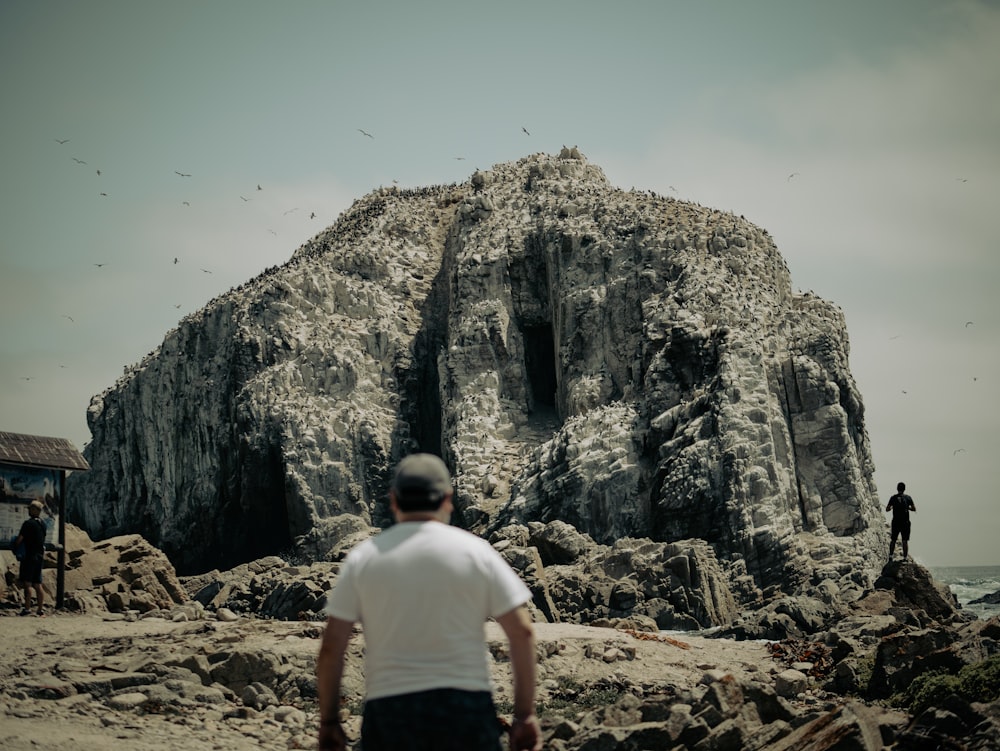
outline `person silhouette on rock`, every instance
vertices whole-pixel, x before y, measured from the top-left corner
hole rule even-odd
[[[905,483],[899,482],[897,486],[897,493],[890,498],[886,507],[885,512],[892,511],[891,536],[889,555],[890,561],[893,557],[897,538],[902,537],[902,556],[904,560],[908,558],[908,544],[910,536],[911,526],[909,511],[917,512],[912,498],[905,493]]]

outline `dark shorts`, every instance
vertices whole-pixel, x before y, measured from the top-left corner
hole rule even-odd
[[[28,556],[20,562],[19,579],[22,583],[35,584],[40,584],[42,580],[43,557]]]
[[[473,692],[454,689],[435,689],[367,701],[364,707],[361,746],[362,751],[500,751],[502,730],[490,692]]]
[[[891,526],[891,539],[894,540],[898,537],[901,537],[903,541],[908,541],[910,538],[910,532],[911,526],[910,522],[893,522]]]

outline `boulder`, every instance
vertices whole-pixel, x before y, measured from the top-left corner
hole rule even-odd
[[[68,608],[88,612],[126,612],[144,613],[171,608],[189,599],[168,557],[139,535],[121,535],[94,543],[87,533],[71,524],[65,524],[65,560],[64,583],[65,603]],[[47,602],[54,604],[57,586],[57,551],[47,551],[42,580]],[[12,565],[7,568],[5,579],[9,587],[15,583],[16,567]],[[16,588],[11,587],[7,597],[18,597]]]

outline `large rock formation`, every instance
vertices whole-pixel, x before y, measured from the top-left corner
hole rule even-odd
[[[727,575],[750,577],[766,593],[852,577],[870,585],[883,563],[888,541],[876,496],[862,401],[849,370],[847,330],[840,310],[815,296],[793,292],[787,267],[768,233],[739,216],[647,192],[618,190],[574,148],[554,156],[538,154],[475,174],[464,184],[413,190],[381,189],[356,202],[334,225],[297,250],[290,261],[217,298],[168,333],[161,346],[91,403],[88,417],[93,439],[84,453],[93,469],[69,477],[70,518],[96,538],[137,532],[164,551],[184,575],[295,548],[315,554],[387,521],[386,489],[393,465],[403,454],[419,449],[442,454],[455,474],[458,523],[482,535],[504,537],[503,528],[562,520],[603,547],[627,537],[683,547],[704,543]]]

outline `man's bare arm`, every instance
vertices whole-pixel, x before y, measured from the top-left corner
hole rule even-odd
[[[496,620],[503,630],[509,642],[513,677],[514,711],[514,722],[510,732],[512,748],[538,751],[542,746],[541,734],[535,711],[536,661],[534,631],[530,616],[526,608],[518,607],[500,616]]]
[[[346,742],[339,720],[341,684],[346,651],[353,632],[353,623],[329,616],[323,635],[317,662],[317,688],[320,715],[319,748],[333,750],[346,748]]]

